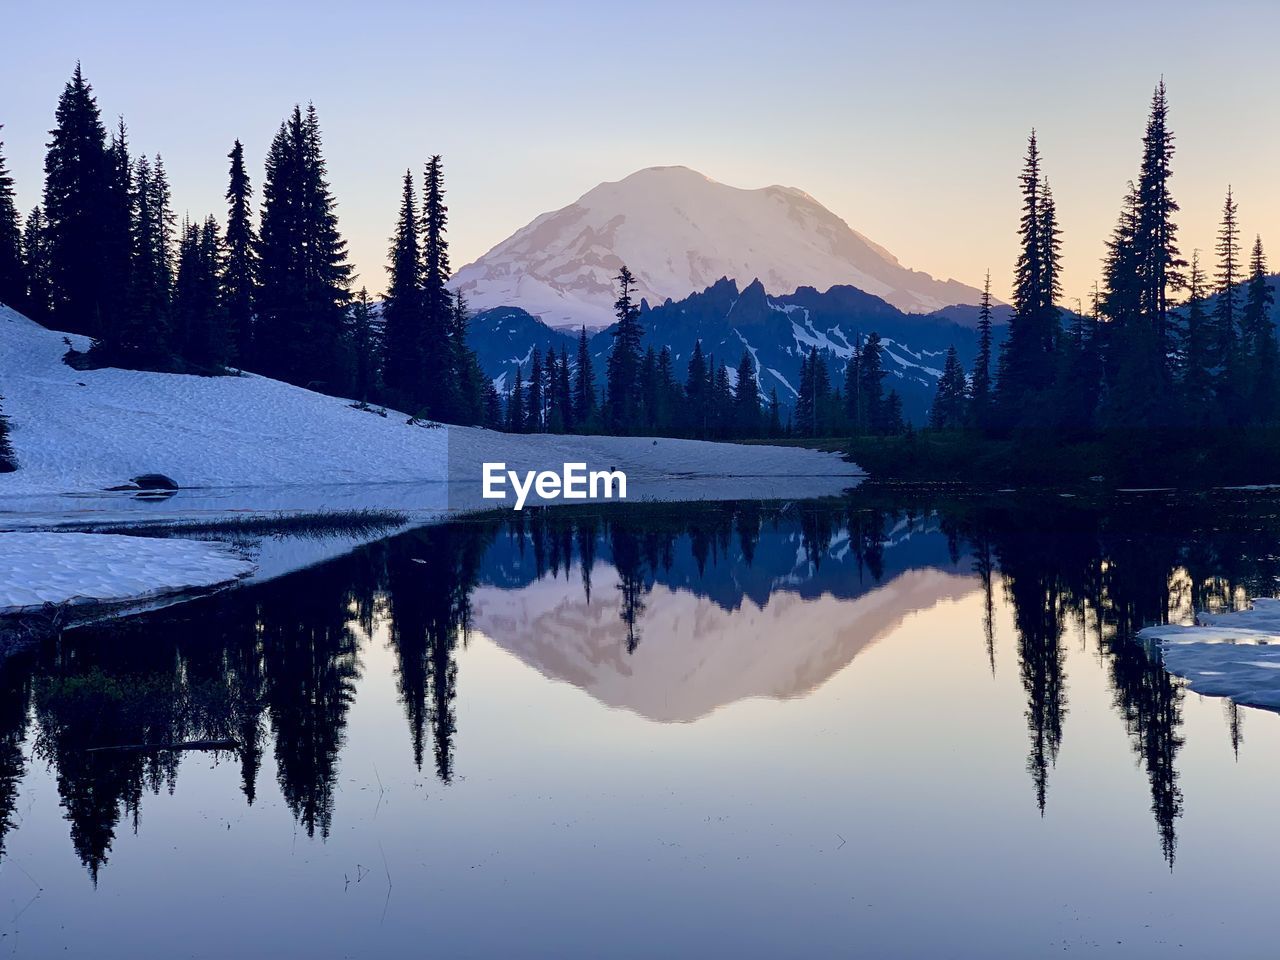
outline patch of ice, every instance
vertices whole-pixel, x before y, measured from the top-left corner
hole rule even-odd
[[[189,589],[206,588],[238,579],[251,573],[254,565],[224,544],[184,539],[160,539],[103,534],[10,532],[0,534],[0,615],[38,609],[47,603],[122,602],[140,600]]]
[[[1252,609],[1224,614],[1199,614],[1195,625],[1160,625],[1146,628],[1139,633],[1139,637],[1159,643],[1165,670],[1188,681],[1192,691],[1209,696],[1226,697],[1239,704],[1280,711],[1280,599],[1259,598],[1254,600]]]

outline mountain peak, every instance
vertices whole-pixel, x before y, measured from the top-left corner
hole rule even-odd
[[[543,215],[455,274],[452,284],[478,310],[507,304],[522,307],[551,325],[602,327],[611,321],[615,276],[624,263],[637,278],[637,296],[653,304],[685,297],[727,276],[742,285],[756,279],[767,293],[781,296],[806,285],[821,290],[840,284],[851,285],[910,312],[928,312],[954,303],[977,303],[979,291],[953,280],[942,281],[902,266],[892,254],[860,234],[800,188],[779,185],[750,189],[728,186],[684,165],[644,167],[619,180],[601,183],[564,208]]]

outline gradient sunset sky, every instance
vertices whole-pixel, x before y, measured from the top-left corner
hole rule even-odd
[[[224,215],[225,155],[236,136],[244,140],[256,190],[268,141],[293,103],[313,101],[319,110],[340,221],[362,284],[379,291],[403,173],[435,151],[444,154],[455,269],[542,213],[565,205],[602,180],[617,180],[646,165],[684,164],[735,187],[799,186],[911,267],[978,285],[989,266],[997,295],[1007,296],[1015,253],[1016,181],[1028,128],[1036,127],[1064,229],[1066,300],[1088,295],[1128,179],[1136,175],[1140,140],[1152,87],[1165,76],[1177,146],[1174,181],[1183,250],[1210,250],[1227,183],[1234,185],[1246,236],[1261,232],[1280,268],[1280,125],[1277,121],[1280,3],[1053,3],[662,2],[250,3],[6,3],[0,65],[0,134],[24,212],[39,200],[43,154],[56,99],[78,58],[109,122],[124,114],[135,152],[164,154],[179,213]]]

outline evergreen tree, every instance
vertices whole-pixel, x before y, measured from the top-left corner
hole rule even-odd
[[[802,435],[809,436],[828,435],[832,427],[829,374],[826,363],[815,347],[811,347],[808,355],[803,359],[795,415],[796,430]]]
[[[1106,425],[1114,427],[1150,426],[1166,414],[1160,387],[1164,377],[1164,361],[1158,349],[1156,327],[1143,313],[1142,245],[1139,231],[1141,211],[1139,191],[1131,182],[1119,218],[1108,244],[1104,268],[1104,291],[1101,301],[1103,312],[1108,321],[1105,363],[1106,398],[1102,416]]]
[[[1001,361],[997,400],[1004,422],[1041,422],[1044,417],[1042,395],[1052,383],[1059,330],[1059,320],[1054,302],[1058,291],[1056,213],[1051,196],[1046,198],[1036,134],[1032,130],[1022,172],[1019,177],[1023,198],[1020,226],[1020,252],[1015,271],[1014,310]]]
[[[221,369],[229,353],[226,318],[220,297],[221,243],[217,222],[210,216],[201,226],[188,222],[184,224],[179,245],[178,264],[172,308],[177,349],[187,367],[199,372],[215,372]]]
[[[1210,356],[1214,367],[1214,390],[1220,407],[1231,416],[1237,414],[1242,399],[1238,387],[1243,377],[1239,336],[1240,309],[1238,284],[1240,280],[1238,206],[1228,186],[1222,218],[1215,246],[1218,262],[1215,278],[1217,282],[1217,297],[1212,313],[1214,353]]]
[[[955,348],[951,346],[947,352],[942,373],[930,413],[930,426],[938,430],[951,430],[963,427],[966,421],[966,379]]]
[[[689,432],[696,437],[704,437],[708,435],[709,423],[708,417],[709,411],[708,368],[703,354],[701,340],[697,340],[689,361],[685,386],[686,408],[689,418]]]
[[[1099,310],[1100,296],[1095,285],[1092,307],[1087,317],[1079,304],[1069,336],[1065,338],[1055,392],[1055,406],[1058,411],[1058,422],[1061,427],[1079,433],[1086,433],[1094,427],[1103,380]]]
[[[383,303],[384,341],[383,378],[392,402],[417,411],[424,404],[429,388],[425,381],[424,353],[426,349],[421,282],[420,224],[412,173],[406,169],[403,181],[402,198],[395,233],[391,242],[388,267],[389,281],[387,293]],[[443,353],[444,337],[431,348]]]
[[[1218,257],[1218,265],[1216,275],[1218,294],[1213,313],[1217,336],[1217,360],[1220,365],[1232,351],[1236,342],[1239,315],[1238,284],[1241,278],[1239,263],[1239,248],[1238,203],[1233,199],[1232,190],[1228,188],[1215,247]]]
[[[484,420],[483,425],[487,428],[493,430],[500,430],[505,428],[501,398],[493,381],[486,378],[484,384]]]
[[[1274,325],[1271,318],[1274,295],[1267,280],[1266,261],[1260,236],[1255,241],[1250,260],[1250,273],[1245,292],[1245,302],[1241,319],[1241,344],[1246,357],[1246,381],[1248,392],[1248,419],[1255,423],[1272,423],[1280,412],[1280,374]]]
[[[588,338],[584,326],[580,331],[577,354],[577,366],[575,372],[574,395],[575,422],[584,433],[589,430],[594,420],[596,403],[596,392],[593,367],[588,344]]]
[[[132,253],[127,310],[117,323],[100,338],[93,352],[99,363],[144,369],[169,369],[173,363],[171,317],[174,274],[174,238],[175,220],[171,207],[169,186],[162,159],[157,155],[153,161],[143,155],[134,165],[132,190],[133,210]]]
[[[862,336],[858,335],[850,357],[845,367],[843,387],[844,411],[845,420],[850,432],[856,435],[862,433],[862,419],[860,382],[861,378],[861,358]]]
[[[558,379],[556,388],[558,403],[563,419],[562,428],[564,432],[571,432],[577,427],[576,416],[576,411],[570,379],[570,366],[567,346],[562,345],[560,360],[558,367]]]
[[[242,365],[251,362],[253,357],[254,304],[258,272],[257,241],[252,222],[252,188],[245,165],[243,146],[238,138],[228,156],[230,163],[228,188],[225,195],[228,205],[228,216],[225,240],[225,266],[222,276],[221,300],[226,314],[231,360]]]
[[[531,369],[528,390],[528,402],[526,412],[526,423],[528,432],[535,433],[543,432],[544,422],[543,368],[540,350],[535,346],[532,352]]]
[[[339,233],[334,201],[328,183],[317,113],[310,104],[305,115],[298,106],[280,127],[268,152],[258,244],[259,280],[254,342],[257,368],[267,376],[341,395],[350,387],[352,365],[346,334],[349,277],[346,246]]]
[[[544,391],[546,410],[546,432],[557,434],[564,432],[564,418],[559,402],[558,388],[559,382],[559,363],[555,348],[549,348],[546,357],[544,365]]]
[[[613,330],[613,346],[607,361],[606,386],[607,421],[613,431],[624,434],[633,432],[638,425],[640,407],[639,384],[643,330],[639,320],[639,308],[634,302],[635,278],[624,264],[616,280],[618,284],[618,297],[615,303],[616,323]]]
[[[106,134],[92,89],[78,63],[59,100],[45,162],[44,214],[47,221],[54,321],[60,329],[99,337],[107,330],[123,305],[104,301],[109,285],[106,256],[108,223],[105,201],[109,179]]]
[[[992,399],[992,303],[990,289],[990,271],[987,270],[977,323],[978,337],[978,351],[970,381],[969,403],[970,421],[975,427],[984,428],[989,425]]]
[[[888,435],[895,436],[900,435],[907,431],[908,427],[903,414],[903,404],[900,396],[896,390],[891,390],[885,399],[881,431]]]
[[[639,376],[639,395],[640,413],[639,422],[644,431],[650,433],[659,432],[659,418],[658,414],[659,398],[658,367],[657,354],[651,344],[647,349],[641,362]]]
[[[1211,363],[1214,346],[1211,341],[1212,328],[1205,304],[1205,278],[1197,251],[1193,254],[1189,283],[1189,295],[1186,305],[1180,346],[1181,362],[1181,398],[1184,419],[1190,424],[1203,427],[1211,421],[1213,398]]]
[[[16,205],[13,180],[6,167],[3,152],[3,141],[0,139],[0,302],[20,311],[25,311],[27,282],[22,247],[22,227]]]
[[[1163,372],[1162,383],[1153,387],[1166,388],[1168,379],[1167,362],[1170,344],[1170,293],[1182,288],[1185,281],[1180,269],[1187,265],[1180,257],[1176,241],[1177,228],[1172,219],[1179,209],[1169,190],[1174,137],[1167,125],[1168,108],[1164,82],[1162,78],[1154,93],[1147,127],[1143,141],[1143,152],[1138,188],[1138,212],[1137,235],[1141,291],[1141,310],[1148,323],[1154,327],[1154,348],[1159,351],[1159,366]]]
[[[673,434],[676,428],[675,418],[682,405],[682,390],[675,374],[674,361],[669,347],[664,345],[658,355],[657,366],[657,399],[658,407],[656,417],[658,423],[664,433]]]
[[[422,264],[421,271],[422,297],[421,378],[427,389],[424,406],[428,415],[436,419],[458,419],[462,394],[453,369],[456,350],[450,339],[453,305],[446,285],[451,276],[447,237],[448,209],[444,202],[443,168],[441,155],[433,155],[427,163],[424,178],[422,221]]]
[[[761,415],[758,380],[754,363],[749,353],[744,350],[737,368],[737,382],[735,398],[735,424],[737,435],[749,438],[759,436]]]
[[[769,411],[769,416],[767,434],[770,438],[776,438],[782,436],[783,429],[780,418],[780,406],[776,386],[770,390]]]
[[[1046,354],[1052,355],[1058,346],[1061,324],[1060,310],[1056,305],[1062,294],[1060,277],[1061,273],[1061,232],[1058,226],[1056,206],[1047,177],[1043,183],[1040,205],[1040,217],[1039,240],[1042,246],[1041,260],[1042,278],[1042,290],[1040,296],[1040,308],[1044,315],[1042,322],[1044,339],[1041,347]]]
[[[27,286],[24,304],[26,315],[40,324],[47,324],[51,321],[53,289],[52,284],[48,227],[41,207],[37,205],[27,216],[23,229],[22,248]]]
[[[884,405],[883,381],[887,374],[882,365],[880,334],[874,331],[863,341],[859,357],[859,395],[858,406],[862,420],[854,427],[860,432],[884,432],[886,412]]]
[[[734,395],[730,382],[727,367],[723,364],[716,366],[716,372],[712,385],[711,394],[715,437],[724,438],[731,434],[733,427],[734,405]]]
[[[514,433],[521,433],[525,431],[526,425],[526,420],[524,408],[524,387],[521,368],[517,366],[512,390],[508,398],[507,409],[507,431]]]
[[[123,315],[130,296],[134,255],[133,226],[135,211],[132,176],[133,164],[129,152],[126,127],[121,118],[108,147],[105,192],[103,198],[103,265],[104,287],[101,292],[101,301],[111,307],[111,312],[124,323],[129,323],[129,318]],[[103,336],[110,336],[112,331],[104,327]]]
[[[366,288],[361,286],[353,301],[351,310],[350,333],[354,360],[353,395],[358,401],[367,402],[380,392],[381,384],[378,360],[382,353],[378,326],[374,318],[373,303]]]
[[[483,423],[485,401],[484,376],[478,357],[468,343],[469,316],[466,301],[461,292],[452,296],[452,303],[449,339],[451,374],[457,399],[454,412],[454,422],[469,425]]]

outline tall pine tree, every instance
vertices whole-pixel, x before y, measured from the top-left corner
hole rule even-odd
[[[1137,235],[1141,284],[1141,309],[1146,319],[1154,328],[1154,345],[1160,352],[1160,367],[1167,368],[1171,336],[1170,315],[1171,293],[1184,287],[1185,279],[1180,270],[1187,265],[1180,257],[1176,239],[1177,229],[1172,217],[1180,208],[1169,192],[1174,137],[1167,124],[1168,108],[1164,82],[1162,78],[1153,95],[1147,128],[1143,140],[1143,151],[1138,187],[1138,212]]]
[[[389,253],[387,293],[383,305],[384,339],[383,377],[391,402],[417,410],[425,403],[427,390],[424,378],[423,353],[427,346],[424,339],[421,278],[420,223],[412,173],[406,170],[403,182],[401,204]],[[443,343],[435,345],[434,349],[443,350]]]
[[[986,274],[977,323],[978,339],[978,350],[970,380],[969,401],[969,417],[972,424],[981,429],[990,424],[992,396],[992,328],[993,318],[990,288],[990,270]]]
[[[458,419],[462,400],[454,369],[455,345],[451,342],[452,319],[452,301],[446,285],[451,275],[447,234],[448,209],[444,201],[443,167],[441,155],[432,155],[425,169],[421,226],[422,248],[421,283],[422,334],[421,377],[428,390],[422,399],[425,414],[435,419]]]
[[[1218,260],[1215,276],[1217,297],[1212,311],[1213,345],[1214,390],[1219,406],[1230,416],[1239,415],[1244,393],[1240,388],[1244,375],[1240,346],[1240,306],[1238,285],[1241,279],[1238,215],[1238,205],[1229,186],[1215,246]]]
[[[172,310],[176,347],[187,370],[200,373],[220,373],[230,353],[226,315],[220,295],[222,243],[217,222],[211,215],[201,224],[185,223],[181,234]]]
[[[580,331],[577,352],[577,362],[574,374],[574,383],[573,396],[575,421],[581,431],[588,432],[594,425],[596,410],[596,389],[592,359],[590,353],[585,325]]]
[[[1212,420],[1213,390],[1211,365],[1213,356],[1212,331],[1210,320],[1206,310],[1206,282],[1199,258],[1199,251],[1194,251],[1192,259],[1189,280],[1189,295],[1185,307],[1179,352],[1181,357],[1179,386],[1181,395],[1182,416],[1187,423],[1199,427],[1207,426]]]
[[[0,140],[0,303],[25,312],[27,283],[22,248],[22,235],[21,222],[16,206],[13,180],[7,169],[3,153],[3,140]]]
[[[173,297],[175,220],[171,207],[170,190],[162,159],[157,155],[153,161],[143,155],[134,165],[132,189],[133,209],[132,249],[130,283],[125,313],[111,329],[104,331],[92,352],[99,363],[145,369],[169,370],[174,362],[171,309]]]
[[[735,393],[735,409],[734,424],[737,435],[748,438],[759,436],[761,414],[758,379],[754,362],[748,351],[744,350],[737,368],[737,381]]]
[[[259,280],[255,343],[256,368],[268,376],[340,395],[349,389],[353,366],[345,334],[350,273],[346,245],[339,234],[334,200],[328,184],[317,114],[311,105],[304,114],[298,106],[280,127],[268,152],[258,244]]]
[[[379,329],[374,317],[373,303],[366,288],[362,287],[353,299],[351,310],[351,338],[354,360],[353,396],[360,402],[366,403],[381,391],[379,359],[382,354]]]
[[[966,379],[955,346],[950,346],[947,352],[944,365],[930,413],[930,426],[939,430],[953,430],[962,428],[965,424],[967,416]]]
[[[49,232],[42,208],[38,205],[28,214],[23,228],[22,249],[26,281],[26,294],[24,302],[24,311],[28,317],[43,325],[51,322],[53,290],[50,259]]]
[[[606,378],[606,406],[607,423],[613,431],[622,434],[632,433],[638,426],[640,407],[639,384],[643,330],[639,318],[640,311],[634,300],[635,278],[624,264],[617,277],[618,297],[614,304],[616,323],[612,332],[613,345],[607,361]]]
[[[1043,409],[1045,392],[1052,386],[1059,330],[1059,319],[1055,302],[1058,281],[1056,212],[1051,196],[1047,198],[1035,130],[1029,136],[1023,169],[1019,177],[1023,199],[1019,232],[1021,249],[1016,265],[1013,311],[1001,361],[996,403],[1004,423],[1043,424],[1048,412]]]
[[[110,286],[107,260],[109,219],[106,213],[109,177],[106,133],[92,89],[78,63],[59,100],[45,162],[44,213],[47,223],[54,322],[61,329],[97,337],[106,332],[124,305],[109,303],[105,298]]]
[[[228,157],[230,164],[228,187],[225,196],[228,206],[228,215],[225,242],[225,266],[222,276],[221,298],[226,317],[231,360],[242,365],[252,362],[253,348],[254,304],[257,280],[257,240],[252,221],[252,188],[245,164],[243,146],[237,138]]]

